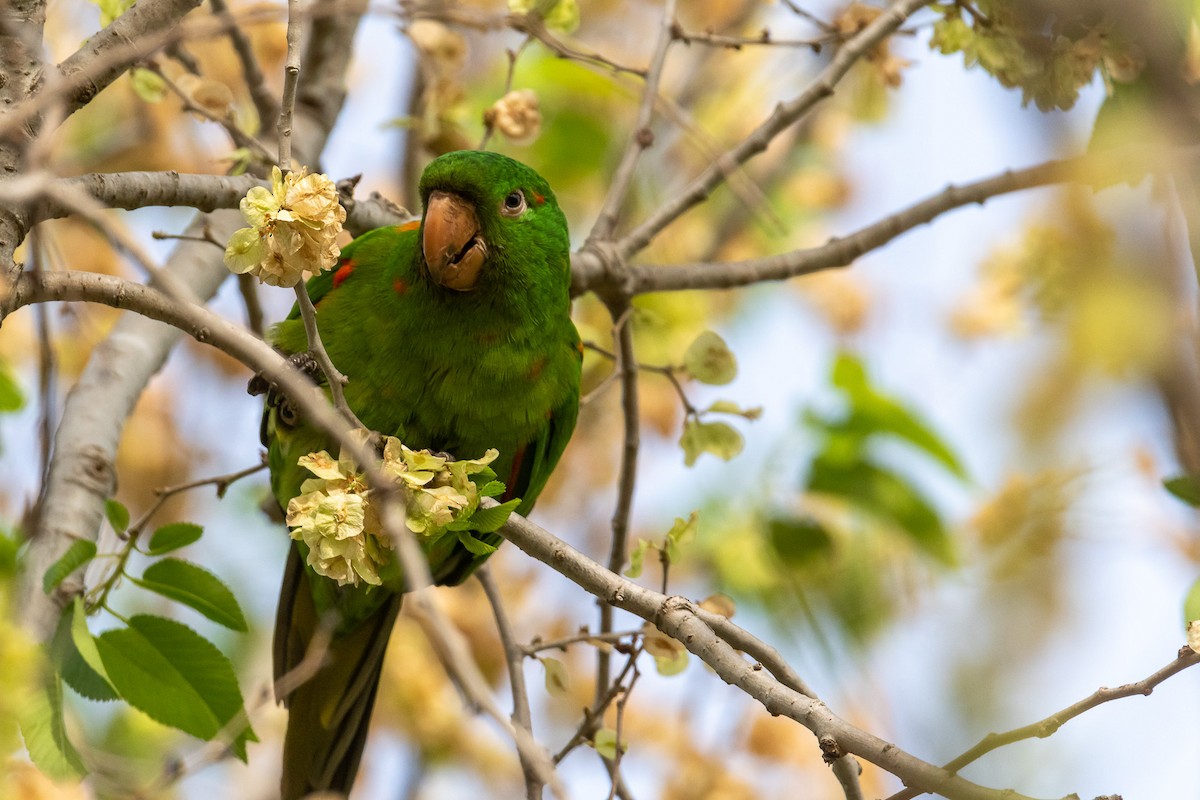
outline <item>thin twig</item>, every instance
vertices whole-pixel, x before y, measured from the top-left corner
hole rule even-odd
[[[299,82],[300,66],[301,13],[300,0],[288,0],[287,47],[284,75],[284,85],[278,121],[278,162],[281,169],[286,171],[291,169],[291,158],[293,121]]]
[[[1037,722],[1001,733],[990,733],[971,748],[944,765],[943,769],[952,774],[956,774],[964,767],[997,748],[1030,738],[1046,738],[1054,734],[1063,724],[1100,705],[1115,700],[1139,695],[1148,696],[1164,681],[1190,667],[1200,664],[1200,654],[1185,646],[1181,648],[1171,662],[1142,680],[1113,688],[1102,687],[1086,697]],[[890,796],[887,800],[910,800],[923,794],[924,790],[907,788]]]
[[[148,61],[145,66],[163,81],[167,88],[181,100],[184,110],[221,126],[235,145],[253,150],[259,157],[268,162],[271,160],[271,152],[263,142],[239,128],[228,112],[224,117],[215,115],[207,109],[194,103],[189,95],[182,90],[163,70],[160,65],[153,61]]]
[[[250,274],[238,274],[237,279],[238,290],[243,301],[243,305],[246,311],[247,327],[260,338],[264,338],[265,332],[264,313],[258,293],[258,280]]]
[[[641,154],[653,144],[654,138],[651,126],[658,89],[665,66],[667,53],[673,40],[676,0],[666,0],[658,36],[648,70],[634,127],[628,139],[619,165],[609,183],[609,188],[603,204],[585,244],[610,239],[618,221],[620,211],[625,201]]]
[[[646,77],[646,71],[618,63],[598,52],[592,51],[582,51],[568,46],[547,30],[542,19],[534,14],[514,14],[507,18],[509,26],[515,30],[533,37],[561,58],[579,62],[583,64],[602,68],[617,74],[623,73],[641,77]]]
[[[532,722],[528,695],[524,675],[524,664],[525,650],[517,643],[509,620],[503,606],[503,599],[489,566],[485,565],[475,573],[492,608],[501,642],[505,653],[513,700],[512,722],[516,727],[524,729],[532,736]],[[540,800],[543,786],[534,764],[527,758],[527,753],[518,751],[525,780],[527,800]]]
[[[521,55],[533,40],[532,35],[528,35],[515,50],[510,49],[506,50],[508,65],[505,83],[501,96],[506,96],[511,92],[514,80],[516,64]],[[485,150],[494,133],[495,126],[491,116],[485,113],[484,118],[485,131],[477,150]]]
[[[881,41],[897,30],[911,14],[929,4],[933,0],[897,0],[869,25],[840,48],[830,63],[797,97],[776,107],[775,111],[749,135],[723,154],[675,197],[663,205],[618,243],[619,255],[626,259],[645,248],[660,232],[686,212],[704,200],[723,182],[728,171],[764,151],[777,135],[803,117],[822,100],[832,95],[837,84],[854,65]]]
[[[617,340],[619,354],[618,367],[621,377],[624,432],[618,482],[618,492],[611,524],[612,536],[608,565],[611,572],[619,573],[626,562],[629,525],[637,476],[637,463],[640,444],[639,431],[638,372],[633,343],[632,322],[633,318],[632,307],[627,303],[609,309],[614,318],[614,334]],[[597,674],[596,693],[597,703],[608,691],[610,663],[609,654],[602,649],[597,655]],[[601,601],[599,630],[603,634],[612,631],[613,609],[609,603]]]
[[[252,46],[241,26],[231,13],[225,0],[209,0],[210,7],[214,15],[225,25],[231,43],[241,63],[244,80],[260,122],[260,127],[272,119],[276,119],[279,113],[279,106],[266,84],[265,79]]]
[[[343,387],[349,382],[347,377],[338,371],[327,352],[321,339],[316,319],[316,311],[307,290],[306,284],[302,281],[295,285],[295,292],[298,306],[306,332],[309,351],[313,354],[325,375],[334,406],[350,423],[360,428],[366,428],[350,408],[345,398]]]
[[[584,711],[584,717],[569,740],[551,759],[556,766],[579,745],[591,739],[605,712],[619,694],[625,677],[633,669],[637,658],[643,652],[640,643],[630,652],[623,668],[613,683],[607,687],[602,697],[595,703]]]
[[[524,655],[533,657],[537,653],[549,650],[566,650],[569,645],[581,643],[619,643],[624,639],[629,638],[635,641],[641,634],[640,629],[605,633],[591,633],[585,629],[574,635],[549,641],[543,641],[536,638],[523,648]]]

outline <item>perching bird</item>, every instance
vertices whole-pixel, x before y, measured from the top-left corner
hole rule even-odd
[[[349,378],[344,397],[358,418],[372,431],[399,438],[406,446],[473,460],[494,447],[500,456],[490,465],[508,488],[504,498],[521,497],[517,512],[527,515],[559,459],[574,428],[578,409],[582,347],[570,316],[569,238],[565,218],[545,180],[525,165],[495,153],[461,150],[431,161],[419,182],[424,215],[420,223],[369,231],[348,245],[335,269],[309,281],[321,338],[335,366]],[[337,615],[321,671],[283,698],[290,710],[283,757],[282,798],[291,800],[321,789],[348,793],[354,782],[365,742],[387,642],[402,600],[398,580],[341,585],[305,564],[309,549],[300,542],[289,551],[276,620],[274,664],[276,681],[300,664],[324,616]],[[274,496],[285,510],[310,474],[296,463],[305,454],[339,449],[271,394],[262,420],[264,443],[268,448]],[[453,585],[465,580],[487,556],[470,553],[453,535],[426,549],[435,583]],[[304,354],[308,345],[302,321],[296,312],[273,329],[270,340],[285,354]],[[491,545],[500,544],[498,534],[477,535]]]

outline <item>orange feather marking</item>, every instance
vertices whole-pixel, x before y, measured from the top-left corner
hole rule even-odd
[[[394,292],[399,295],[402,296],[407,293],[409,286],[402,278],[396,278],[393,282],[392,287]]]
[[[352,273],[354,269],[354,262],[350,260],[346,260],[337,270],[334,274],[332,282],[335,289],[341,285]]]
[[[414,220],[395,226],[396,230],[399,232],[406,232],[418,229],[420,226],[420,219]]]

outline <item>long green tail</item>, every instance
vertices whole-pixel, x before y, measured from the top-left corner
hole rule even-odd
[[[331,638],[317,672],[280,699],[290,709],[285,739],[281,788],[282,800],[298,800],[315,791],[334,791],[347,796],[355,780],[364,747],[388,640],[402,601],[402,594],[394,594],[373,613],[350,631],[340,631]],[[286,675],[289,682],[297,676],[292,672],[301,664],[321,624],[310,589],[308,575],[298,550],[292,547],[286,565],[277,614],[274,645],[274,667],[276,686]]]

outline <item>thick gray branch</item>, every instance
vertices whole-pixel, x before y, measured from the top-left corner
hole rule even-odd
[[[612,572],[533,523],[513,515],[499,533],[529,555],[546,564],[598,598],[654,623],[659,629],[684,644],[688,650],[709,665],[727,683],[734,685],[762,704],[771,714],[786,716],[802,724],[819,737],[832,737],[841,752],[854,754],[901,778],[907,784],[957,800],[1028,800],[1012,790],[989,789],[960,778],[844,721],[819,701],[793,690],[750,662],[708,626],[693,603],[681,597],[670,597],[637,585]]]
[[[68,112],[73,112],[88,103],[97,94],[110,84],[144,54],[137,41],[152,39],[169,32],[180,24],[185,15],[200,5],[200,0],[142,0],[102,30],[88,39],[87,43],[59,65],[59,70],[71,89],[65,103]]]

